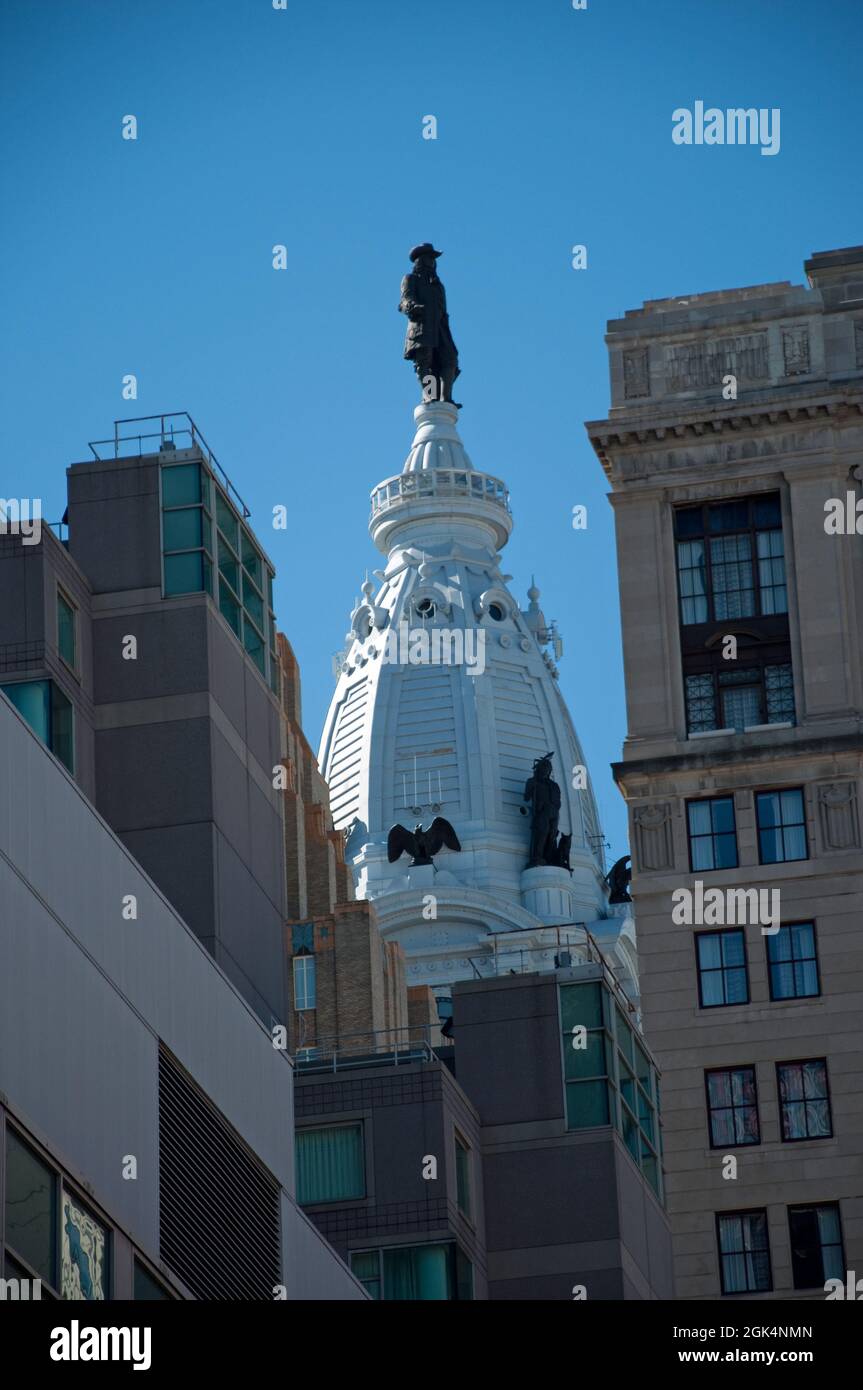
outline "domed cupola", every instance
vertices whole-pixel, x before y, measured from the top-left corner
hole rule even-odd
[[[527,611],[521,610],[500,567],[513,524],[507,487],[495,473],[475,470],[459,438],[457,406],[442,400],[421,403],[414,411],[416,432],[402,472],[382,481],[371,493],[370,536],[385,559],[352,615],[348,645],[338,660],[338,680],[322,737],[320,759],[336,826],[344,829],[359,896],[374,900],[381,931],[402,941],[409,958],[409,982],[443,983],[472,975],[500,933],[532,932],[537,942],[549,940],[547,928],[608,918],[600,824],[580,745],[557,684],[555,660],[560,658],[560,639],[539,608],[539,591],[532,584]],[[546,836],[542,816],[554,818],[554,832]]]

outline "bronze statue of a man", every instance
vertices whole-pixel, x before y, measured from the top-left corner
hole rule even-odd
[[[444,287],[437,274],[436,260],[442,254],[429,242],[413,247],[409,254],[415,270],[403,277],[399,310],[409,318],[404,350],[404,358],[412,361],[423,390],[423,400],[443,400],[459,406],[452,398],[453,383],[460,373],[457,349],[450,330]]]
[[[523,800],[530,805],[532,814],[530,856],[528,867],[560,864],[557,839],[561,799],[560,787],[552,778],[552,753],[534,762],[533,776],[526,783]],[[565,848],[568,855],[569,843]]]

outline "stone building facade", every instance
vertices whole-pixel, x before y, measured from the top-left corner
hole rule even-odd
[[[863,247],[816,254],[806,263],[807,287],[786,282],[649,302],[608,326],[612,401],[608,418],[586,426],[610,484],[616,524],[628,729],[616,779],[629,808],[645,1034],[662,1067],[667,1197],[674,1238],[676,1297],[824,1298],[826,1281],[863,1266],[863,1191],[860,1018],[863,1007],[863,865],[859,805],[863,767],[863,487]]]

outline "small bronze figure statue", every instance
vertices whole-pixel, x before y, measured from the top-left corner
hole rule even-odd
[[[399,308],[409,319],[404,348],[404,358],[412,361],[423,391],[423,400],[445,400],[460,408],[460,404],[452,400],[453,383],[460,373],[457,350],[450,328],[444,287],[437,274],[436,260],[442,253],[427,242],[412,248],[409,254],[415,270],[403,277]]]
[[[624,855],[611,868],[605,878],[610,893],[609,905],[632,902],[628,889],[631,879],[631,866],[627,867],[632,856]]]
[[[433,858],[443,846],[455,851],[461,851],[461,845],[451,824],[443,817],[436,817],[427,831],[423,830],[421,822],[417,824],[412,833],[400,824],[394,825],[389,831],[387,843],[388,861],[393,864],[406,852],[413,856],[411,867],[431,865]]]

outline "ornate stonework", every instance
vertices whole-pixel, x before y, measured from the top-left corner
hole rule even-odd
[[[648,348],[639,348],[623,352],[624,390],[625,397],[629,399],[650,396]]]
[[[768,336],[765,331],[713,340],[701,341],[669,346],[665,349],[666,390],[672,393],[698,389],[721,384],[723,376],[730,374],[741,380],[754,380],[766,378],[769,374],[768,357]]]
[[[817,791],[822,843],[826,851],[836,851],[860,847],[860,832],[856,782],[851,781],[818,785]]]
[[[639,871],[664,870],[673,868],[674,858],[671,818],[671,808],[668,802],[634,807],[633,818],[635,830],[635,852],[636,864]]]
[[[807,374],[811,371],[810,360],[809,333],[807,326],[797,326],[783,330],[782,336],[784,364],[784,376]]]

